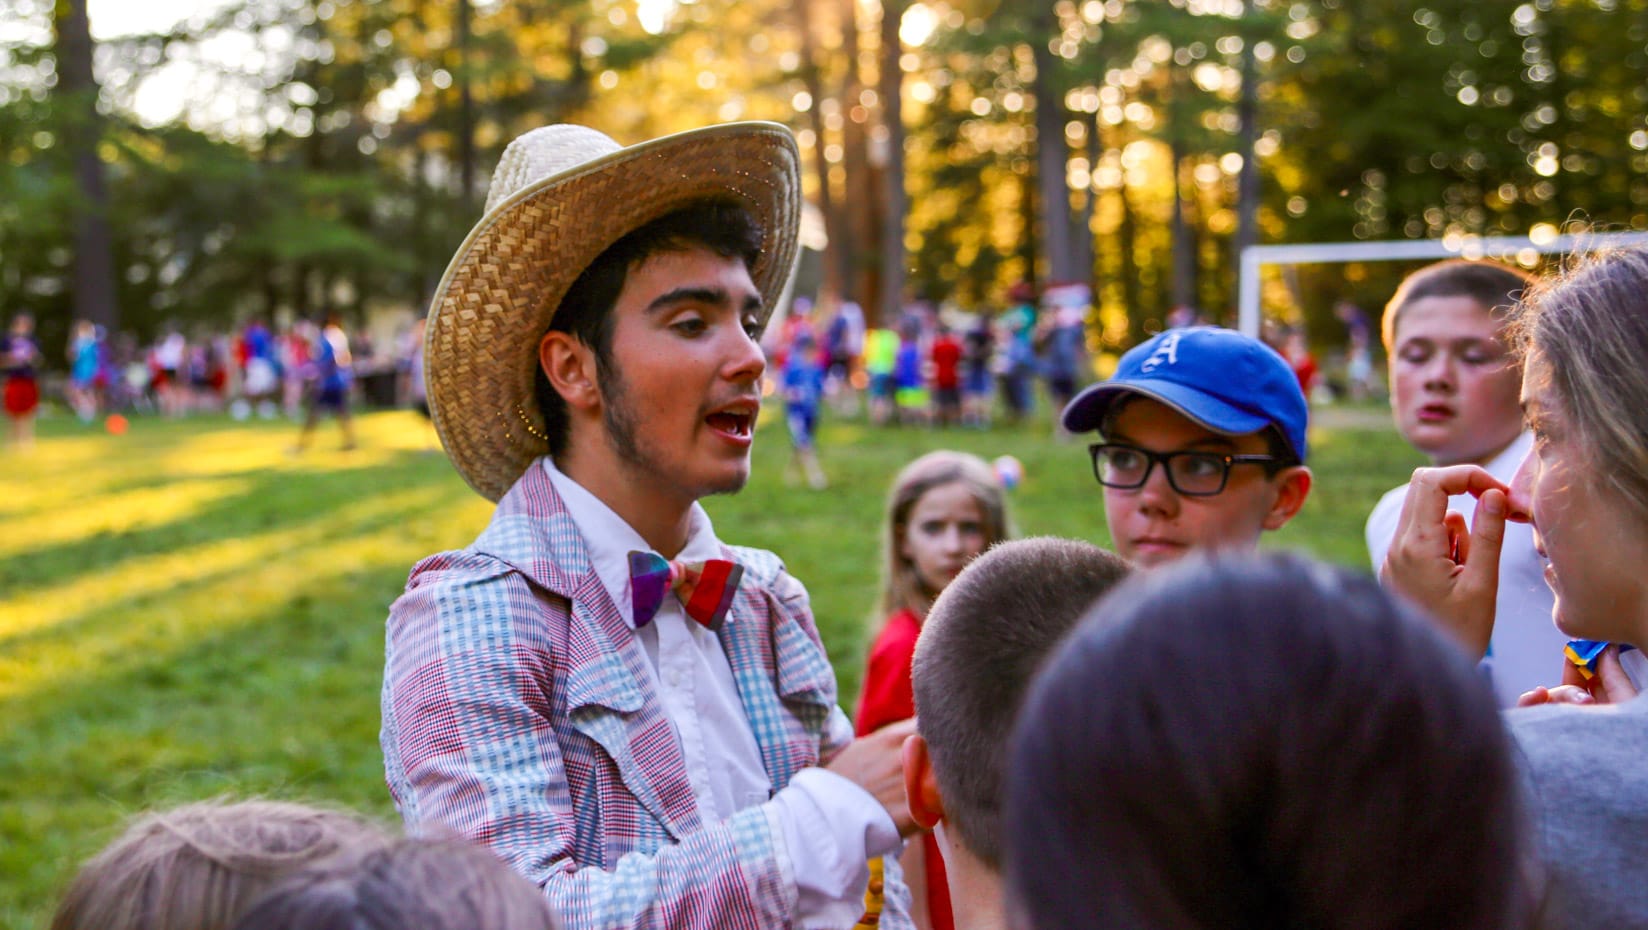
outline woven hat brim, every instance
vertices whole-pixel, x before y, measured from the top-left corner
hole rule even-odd
[[[425,377],[433,424],[452,463],[468,484],[489,500],[497,501],[536,458],[549,452],[542,419],[534,394],[538,344],[571,284],[595,258],[625,234],[694,201],[725,196],[745,205],[763,228],[763,247],[750,274],[769,315],[782,294],[795,265],[801,205],[798,150],[788,129],[776,123],[733,123],[680,133],[622,149],[527,186],[488,212],[470,233],[448,267],[430,308],[425,338]]]

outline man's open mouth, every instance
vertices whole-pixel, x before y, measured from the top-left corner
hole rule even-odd
[[[738,437],[747,438],[752,435],[756,416],[753,412],[719,411],[709,414],[706,418],[706,422],[712,429]]]

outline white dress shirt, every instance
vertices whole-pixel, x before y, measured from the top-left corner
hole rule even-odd
[[[721,821],[750,806],[764,805],[781,857],[798,890],[798,924],[808,930],[851,927],[862,913],[870,858],[898,853],[902,842],[889,815],[876,799],[852,781],[818,767],[801,769],[786,787],[774,794],[718,635],[687,617],[678,598],[667,594],[652,622],[636,631],[647,658],[653,686],[676,735],[696,799],[706,821]],[[543,466],[585,541],[594,569],[625,621],[634,629],[628,558],[629,551],[652,551],[638,533],[601,500],[557,469],[547,456]],[[724,556],[703,507],[692,504],[687,544],[673,558],[690,563]]]
[[[1551,621],[1554,596],[1544,580],[1544,561],[1534,549],[1531,525],[1508,522],[1502,546],[1494,628],[1488,656],[1483,660],[1501,706],[1513,708],[1519,695],[1537,686],[1552,686],[1561,680],[1564,647],[1569,639]],[[1383,495],[1366,522],[1365,536],[1375,573],[1379,571],[1394,536],[1408,487],[1407,483]],[[1508,484],[1532,447],[1532,434],[1526,431],[1484,467],[1493,477]],[[1447,509],[1462,514],[1468,525],[1474,514],[1475,500],[1469,493],[1450,496]]]

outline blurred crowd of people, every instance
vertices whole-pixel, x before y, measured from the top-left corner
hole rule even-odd
[[[191,333],[170,325],[150,343],[81,319],[74,324],[65,348],[66,376],[60,376],[36,338],[33,318],[19,313],[0,337],[0,374],[6,382],[5,408],[11,422],[11,442],[24,445],[32,440],[34,419],[42,401],[59,400],[82,422],[92,423],[109,414],[145,413],[175,418],[197,413],[228,413],[236,419],[285,417],[307,423],[302,445],[320,413],[333,413],[344,425],[345,445],[353,444],[348,425],[349,410],[356,405],[425,407],[421,364],[423,320],[416,320],[397,337],[389,351],[380,351],[367,329],[350,334],[336,315],[317,321],[302,319],[279,329],[258,318],[230,331],[197,330]]]
[[[1039,403],[1059,411],[1094,374],[1087,339],[1092,297],[1087,285],[1019,283],[1009,288],[999,309],[965,310],[916,300],[884,327],[869,327],[862,306],[849,300],[823,305],[801,296],[763,338],[770,385],[781,395],[796,451],[794,466],[814,487],[826,486],[814,448],[820,413],[867,417],[875,425],[987,428],[1000,419],[1012,425],[1035,415]],[[226,412],[238,419],[283,417],[305,423],[328,411],[345,423],[353,406],[416,408],[427,415],[422,365],[424,322],[420,317],[402,329],[385,352],[365,327],[350,333],[335,316],[319,321],[301,319],[277,329],[259,318],[227,331],[169,326],[151,342],[83,320],[74,323],[59,367],[35,338],[33,318],[19,313],[0,337],[0,374],[8,386],[5,402],[13,445],[30,441],[38,404],[56,400],[87,424],[107,414],[152,414],[170,417]],[[1347,301],[1334,308],[1347,331],[1342,378],[1326,379],[1302,327],[1268,324],[1262,338],[1288,360],[1309,399],[1364,399],[1379,392],[1366,313]],[[1205,317],[1192,307],[1177,307],[1165,318],[1169,329],[1204,325]]]
[[[813,393],[839,413],[856,415],[866,404],[872,424],[988,427],[997,406],[1010,423],[1022,420],[1036,410],[1036,383],[1042,383],[1054,409],[1069,401],[1088,366],[1085,331],[1091,301],[1089,288],[1080,284],[1051,285],[1040,293],[1026,281],[1011,287],[1000,312],[970,312],[920,301],[908,303],[900,317],[879,328],[868,328],[862,307],[848,300],[827,309],[799,297],[781,324],[769,331],[764,342],[774,380],[784,385],[786,402],[808,406],[816,402]]]

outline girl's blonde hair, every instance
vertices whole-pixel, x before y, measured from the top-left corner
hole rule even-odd
[[[1002,486],[991,467],[977,456],[968,453],[940,450],[921,456],[904,467],[895,478],[888,498],[884,557],[883,590],[881,613],[883,618],[905,608],[923,618],[938,592],[928,591],[919,578],[912,563],[900,553],[901,543],[912,510],[921,497],[934,488],[958,482],[965,485],[979,505],[983,520],[984,548],[1009,538],[1011,533]]]
[[[236,802],[213,800],[141,815],[115,840],[84,864],[63,895],[50,930],[228,930],[260,895],[289,873],[334,854],[381,845],[388,841],[385,831],[356,815],[294,803],[260,800]]]
[[[1623,496],[1640,520],[1648,520],[1648,361],[1648,248],[1639,247],[1602,252],[1580,260],[1562,274],[1538,284],[1526,298],[1509,333],[1512,345],[1523,358],[1533,351],[1541,356],[1551,389],[1590,455],[1598,477]]]

